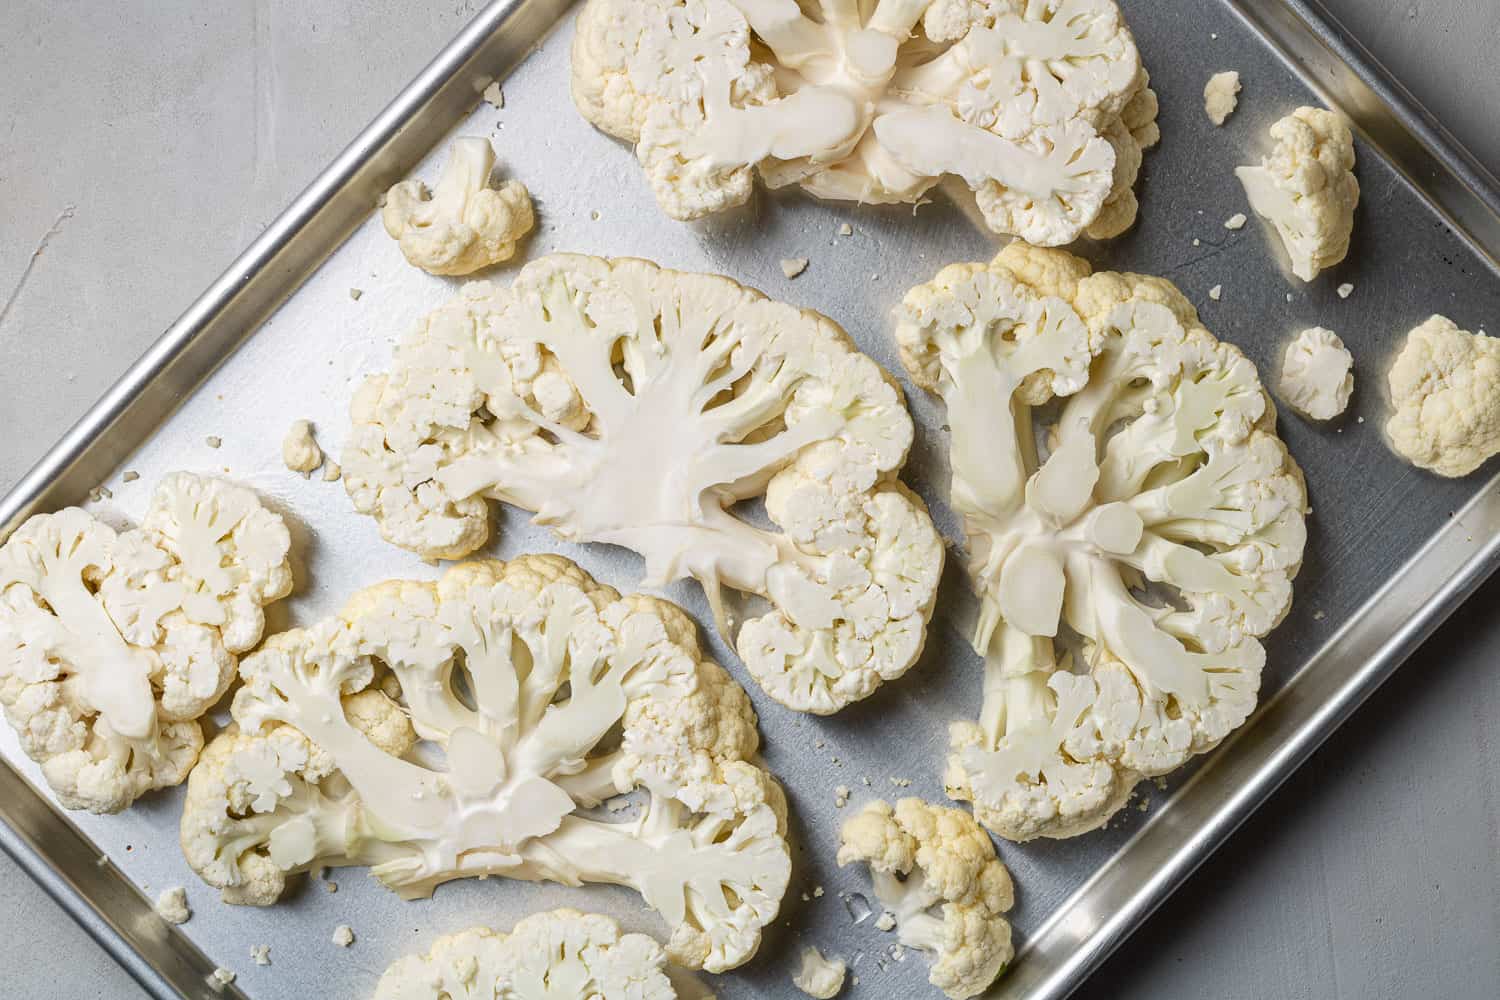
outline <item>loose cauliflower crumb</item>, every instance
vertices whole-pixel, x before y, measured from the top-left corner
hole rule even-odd
[[[1237,108],[1238,100],[1237,95],[1241,89],[1240,77],[1237,71],[1227,71],[1213,74],[1204,88],[1205,112],[1215,126],[1222,126],[1228,118]]]
[[[338,946],[346,948],[351,946],[355,939],[354,933],[351,927],[346,924],[341,924],[336,927],[332,935],[332,943]]]
[[[854,233],[851,225],[847,223],[843,223],[839,228],[838,232],[840,236],[850,236]]]
[[[483,92],[483,99],[492,106],[497,109],[503,109],[505,105],[504,95],[499,81],[493,81],[487,86]]]
[[[1347,299],[1353,294],[1355,287],[1352,283],[1344,283],[1337,287],[1337,293],[1340,299]]]
[[[1339,116],[1326,110],[1304,107],[1277,122],[1270,130],[1276,146],[1260,165],[1240,167],[1236,172],[1245,189],[1254,211],[1274,225],[1291,260],[1294,275],[1310,283],[1319,272],[1341,262],[1348,252],[1360,187],[1353,173],[1356,157],[1351,130]]]
[[[781,270],[786,278],[790,279],[796,277],[806,270],[809,262],[807,258],[790,258],[780,260]]]
[[[1223,289],[1222,285],[1214,285],[1209,291],[1209,298],[1214,301],[1220,301],[1222,297],[1222,293]]]
[[[1338,336],[1330,330],[1316,327],[1302,331],[1285,350],[1279,389],[1281,396],[1295,409],[1313,419],[1329,420],[1344,412],[1353,390],[1352,356]]]
[[[895,916],[889,911],[884,911],[876,921],[874,925],[876,929],[884,932],[888,932],[895,928],[896,924]]]
[[[835,790],[834,795],[836,807],[842,809],[847,805],[850,793],[850,789],[844,785],[838,785]]]
[[[213,971],[211,975],[212,980],[220,987],[231,985],[237,977],[234,972],[223,967],[216,967]]]
[[[252,945],[249,950],[250,956],[257,966],[267,966],[271,965],[270,952],[270,946],[265,944]]]
[[[1446,317],[1437,314],[1410,332],[1388,375],[1391,398],[1395,411],[1386,425],[1393,450],[1416,466],[1450,478],[1467,476],[1500,450],[1500,339],[1462,330]]]
[[[340,464],[328,458],[323,464],[323,472],[322,479],[326,482],[338,481],[342,475],[342,470]]]
[[[1242,230],[1249,220],[1246,215],[1242,213],[1237,213],[1225,221],[1224,228],[1233,231]]]
[[[846,964],[842,959],[825,957],[816,947],[809,946],[803,949],[800,969],[793,975],[793,984],[805,994],[818,1000],[830,1000],[843,989],[846,972]]]
[[[170,924],[179,925],[188,921],[191,916],[191,910],[188,903],[184,887],[173,887],[165,890],[159,895],[155,904],[155,910],[162,920]]]
[[[304,419],[298,419],[291,424],[283,440],[282,447],[283,462],[288,470],[300,473],[306,478],[323,462],[323,453],[313,437],[311,423]]]

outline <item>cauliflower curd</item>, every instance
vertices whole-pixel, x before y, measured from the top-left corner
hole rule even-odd
[[[1071,242],[1087,229],[1095,237],[1118,235],[1135,220],[1134,184],[1142,150],[1157,142],[1156,103],[1132,36],[1113,0],[618,0],[590,0],[578,20],[572,56],[572,91],[581,113],[601,130],[633,143],[660,205],[673,218],[694,219],[747,201],[755,168],[772,188],[798,184],[817,197],[873,203],[917,203],[944,175],[957,175],[972,189],[989,228],[1050,246]]]
[[[198,720],[223,695],[234,675],[237,655],[258,643],[264,627],[263,607],[287,595],[292,587],[287,526],[249,490],[215,479],[178,472],[161,481],[140,527],[120,533],[78,507],[35,516],[21,525],[0,550],[0,702],[21,743],[65,808],[116,813],[149,791],[182,783],[197,759],[204,740]]]
[[[817,313],[776,303],[721,276],[666,271],[650,263],[559,254],[531,263],[508,290],[480,282],[425,318],[398,347],[393,371],[369,379],[355,398],[342,478],[357,510],[375,516],[386,539],[430,558],[462,557],[487,541],[490,519],[486,497],[518,505],[567,540],[620,544],[644,556],[647,587],[691,576],[701,582],[727,636],[729,627],[720,587],[766,598],[773,610],[743,622],[734,641],[748,668],[772,697],[793,708],[825,715],[863,697],[912,666],[923,647],[943,561],[943,545],[922,502],[896,480],[912,441],[913,425],[895,381],[854,348],[840,327]],[[774,530],[749,523],[734,505],[761,496]]]
[[[426,897],[443,881],[475,876],[624,885],[636,889],[670,926],[668,953],[682,965],[722,972],[748,961],[778,909],[790,876],[784,796],[768,774],[750,762],[759,744],[748,696],[715,663],[702,657],[693,623],[674,604],[641,595],[621,596],[558,556],[528,556],[509,561],[459,563],[435,583],[393,580],[358,593],[338,617],[274,636],[240,665],[243,685],[232,702],[236,727],[213,740],[189,780],[180,836],[189,864],[230,902],[269,905],[281,897],[288,875],[324,866],[367,865],[378,880],[406,898]],[[639,788],[646,798],[638,818],[587,819],[575,813]]]
[[[1305,491],[1300,472],[1274,432],[1274,412],[1249,360],[1203,328],[1188,301],[1165,280],[1129,274],[1094,273],[1077,257],[1015,243],[989,264],[953,265],[908,294],[898,313],[900,350],[914,381],[944,398],[951,432],[952,503],[965,522],[971,579],[982,609],[971,641],[986,661],[980,720],[954,724],[947,782],[952,796],[972,802],[979,820],[1006,838],[1064,837],[1096,828],[1122,805],[1138,778],[1162,774],[1218,744],[1255,706],[1265,652],[1258,641],[1286,614],[1305,541]]]
[[[1399,455],[1418,467],[1452,478],[1469,475],[1500,450],[1500,339],[1462,330],[1446,317],[1437,314],[1410,332],[1387,377],[1394,411],[1385,428],[1392,446]]]

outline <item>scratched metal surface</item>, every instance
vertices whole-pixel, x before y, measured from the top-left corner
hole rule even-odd
[[[1315,514],[1296,607],[1269,644],[1266,697],[1327,645],[1335,630],[1478,493],[1481,479],[1445,483],[1417,473],[1390,455],[1381,441],[1383,373],[1399,335],[1435,310],[1473,328],[1500,309],[1500,279],[1372,148],[1362,145],[1359,173],[1364,192],[1351,259],[1310,287],[1287,278],[1258,223],[1231,233],[1221,223],[1246,207],[1230,169],[1257,156],[1271,121],[1312,97],[1299,80],[1228,7],[1191,0],[1126,1],[1125,6],[1163,102],[1163,146],[1146,156],[1140,225],[1120,241],[1080,249],[1100,266],[1162,274],[1177,282],[1199,307],[1209,328],[1244,349],[1271,383],[1281,347],[1293,332],[1315,323],[1337,329],[1355,355],[1358,388],[1346,417],[1318,427],[1284,414],[1280,430],[1308,474]],[[565,102],[569,27],[564,25],[505,83],[506,109],[480,105],[456,133],[493,135],[504,165],[532,188],[541,221],[527,256],[558,250],[650,257],[669,267],[720,272],[837,319],[866,351],[900,377],[886,316],[905,289],[948,263],[992,256],[996,243],[945,199],[920,210],[864,210],[763,193],[742,213],[694,226],[675,225],[658,214],[630,152],[591,130]],[[337,453],[350,392],[363,373],[385,367],[391,343],[416,317],[452,294],[456,285],[409,268],[373,218],[106,483],[115,494],[99,510],[124,520],[140,515],[152,482],[177,467],[222,473],[258,488],[297,526],[299,592],[274,618],[277,626],[305,623],[336,609],[355,588],[390,576],[430,577],[438,571],[379,541],[372,523],[354,515],[341,486],[293,476],[280,467],[279,439],[292,416],[313,419],[325,448]],[[922,995],[926,964],[917,956],[891,957],[891,938],[851,918],[852,894],[866,892],[864,875],[831,864],[838,822],[833,787],[852,787],[851,808],[868,796],[916,794],[943,801],[940,773],[947,721],[976,713],[980,666],[951,624],[963,587],[953,567],[923,661],[907,678],[830,720],[789,714],[747,683],[761,716],[766,763],[789,787],[798,870],[782,914],[751,967],[711,983],[721,997],[792,997],[788,976],[803,941],[850,959],[858,996]],[[388,961],[447,932],[481,922],[502,926],[535,909],[567,904],[609,912],[633,930],[661,929],[631,892],[477,881],[444,886],[430,902],[402,903],[355,871],[339,872],[337,895],[311,885],[270,911],[221,907],[185,866],[175,845],[181,791],[150,798],[120,817],[71,816],[78,828],[145,894],[185,884],[198,916],[176,933],[238,974],[245,994],[262,999],[328,995],[330,975],[340,976],[338,995],[365,996]],[[1107,830],[1076,840],[1000,847],[1020,886],[1013,918],[1020,941],[1068,916],[1061,908],[1162,810],[1172,794],[1150,786]],[[629,589],[637,564],[613,551],[561,545],[507,509],[489,555],[548,549],[566,552],[604,581]],[[933,402],[903,381],[921,430],[906,473],[951,538],[955,533],[940,479],[941,418]],[[1223,130],[1210,127],[1201,110],[1201,82],[1230,59],[1254,94]],[[666,592],[704,622],[710,621],[695,586]],[[340,922],[354,926],[358,948],[333,951],[327,938]],[[37,777],[5,729],[0,749],[24,776]],[[808,271],[789,282],[778,267],[783,257],[809,257]],[[270,944],[274,966],[258,969],[246,956],[251,944]],[[744,678],[732,653],[707,634],[720,660]],[[1197,42],[1184,49],[1181,25],[1191,23]],[[1333,291],[1346,280],[1356,286],[1347,302]],[[418,172],[431,177],[441,149]],[[127,468],[141,477],[127,485],[117,475]]]

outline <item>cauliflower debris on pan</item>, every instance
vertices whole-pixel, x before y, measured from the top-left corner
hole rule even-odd
[[[943,545],[922,502],[896,480],[914,433],[900,390],[831,320],[772,300],[720,276],[666,271],[646,261],[555,254],[527,265],[509,291],[481,282],[431,314],[398,346],[393,371],[369,379],[355,398],[343,479],[357,509],[375,516],[386,539],[432,559],[463,556],[487,541],[490,497],[518,505],[567,540],[620,544],[644,556],[647,587],[691,576],[702,583],[725,635],[730,630],[721,587],[765,598],[773,610],[743,622],[736,638],[739,655],[769,694],[792,709],[832,713],[907,671],[923,647],[943,560]],[[774,529],[753,525],[734,506],[761,496]]]
[[[793,985],[803,993],[818,1000],[830,1000],[843,990],[847,969],[846,964],[842,959],[825,957],[816,947],[807,946],[802,951],[799,969],[792,977]]]
[[[898,942],[933,957],[928,981],[955,1000],[962,1000],[982,994],[1004,970],[1013,956],[1010,925],[1004,916],[1014,903],[1013,881],[985,831],[965,812],[906,797],[893,806],[883,801],[872,801],[843,824],[837,860],[840,867],[859,862],[869,866],[876,898],[894,918]]]
[[[1452,479],[1470,474],[1500,450],[1500,339],[1462,330],[1445,316],[1435,315],[1412,331],[1387,375],[1394,412],[1385,427],[1394,451],[1414,465]]]
[[[1294,275],[1306,282],[1314,280],[1319,272],[1340,263],[1348,252],[1360,190],[1354,174],[1355,152],[1351,130],[1337,114],[1321,109],[1303,107],[1275,123],[1269,131],[1277,143],[1271,155],[1262,159],[1261,166],[1243,166],[1236,170],[1254,211],[1273,224],[1291,260]]]
[[[953,265],[909,293],[898,311],[900,350],[914,381],[944,398],[951,432],[952,503],[964,520],[972,583],[981,601],[973,646],[986,659],[980,719],[954,724],[947,782],[953,797],[972,801],[980,822],[1011,840],[1070,836],[1098,827],[1123,804],[1137,779],[1163,774],[1216,745],[1245,719],[1255,704],[1265,652],[1258,641],[1286,614],[1305,541],[1305,490],[1300,472],[1274,432],[1274,414],[1252,364],[1235,348],[1214,339],[1176,287],[1159,278],[1091,271],[1081,258],[1015,243],[990,264]]]
[[[383,226],[412,265],[436,275],[466,275],[513,257],[519,242],[534,226],[533,206],[525,185],[512,179],[493,189],[488,183],[497,157],[488,138],[465,137],[455,140],[441,176],[431,192],[418,178],[399,182],[387,192],[382,213]]]
[[[244,662],[232,712],[238,725],[212,741],[189,780],[181,840],[190,865],[231,902],[269,905],[281,897],[288,875],[325,866],[368,865],[376,879],[406,898],[427,897],[444,881],[474,876],[624,885],[636,889],[671,927],[668,954],[684,966],[717,972],[736,967],[755,954],[763,927],[775,917],[790,876],[784,796],[770,775],[750,762],[758,746],[754,714],[745,692],[699,650],[694,624],[676,605],[642,595],[620,596],[559,556],[527,556],[508,562],[462,562],[435,583],[393,580],[360,592],[337,618],[274,636]],[[638,818],[583,819],[576,812],[637,788],[650,795]]]
[[[608,917],[561,909],[530,916],[518,922],[508,934],[478,927],[438,938],[426,954],[406,956],[391,965],[378,983],[373,1000],[582,1000],[674,1000],[678,995],[665,972],[666,956],[656,941],[642,934],[622,934],[616,922]]]
[[[1284,353],[1281,377],[1278,387],[1281,395],[1293,408],[1311,418],[1319,420],[1329,420],[1343,413],[1353,392],[1352,356],[1335,332],[1319,327],[1314,327],[1303,331],[1288,345]]]
[[[282,453],[283,463],[289,471],[299,472],[306,478],[323,463],[323,454],[313,435],[311,423],[305,419],[293,420],[282,442]]]
[[[253,491],[214,479],[176,472],[162,481],[139,528],[119,533],[79,507],[35,516],[21,525],[0,550],[0,702],[26,753],[41,765],[43,776],[66,808],[109,814],[124,809],[145,792],[182,783],[204,742],[198,719],[223,695],[234,675],[236,655],[258,643],[264,626],[262,607],[290,593],[289,532],[280,517],[263,507]]]
[[[1070,243],[1093,224],[1111,202],[1109,230],[1123,231],[1134,219],[1134,195],[1124,196],[1138,169],[1141,148],[1154,144],[1156,102],[1133,39],[1114,0],[882,0],[860,3],[843,0],[590,0],[578,20],[572,56],[573,101],[590,123],[634,145],[659,203],[672,218],[693,219],[746,202],[756,167],[771,187],[799,184],[817,197],[873,203],[916,203],[945,175],[956,175],[971,187],[989,228],[1048,245]]]
[[[1222,126],[1238,107],[1238,95],[1242,88],[1239,73],[1235,71],[1223,71],[1211,76],[1204,89],[1205,113],[1215,126]]]

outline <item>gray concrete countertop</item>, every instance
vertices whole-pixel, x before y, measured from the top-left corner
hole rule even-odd
[[[195,0],[8,0],[0,6],[0,424],[0,493],[8,487],[479,6],[479,0],[320,0],[238,0],[210,5]],[[1429,996],[1493,1000],[1500,986],[1500,633],[1498,580],[1484,589],[1108,963],[1079,995],[1090,998],[1352,998]],[[1492,0],[1322,0],[1492,170],[1500,170],[1500,78],[1492,50],[1500,34],[1500,6]],[[141,990],[11,863],[0,855],[0,996],[137,998]]]

